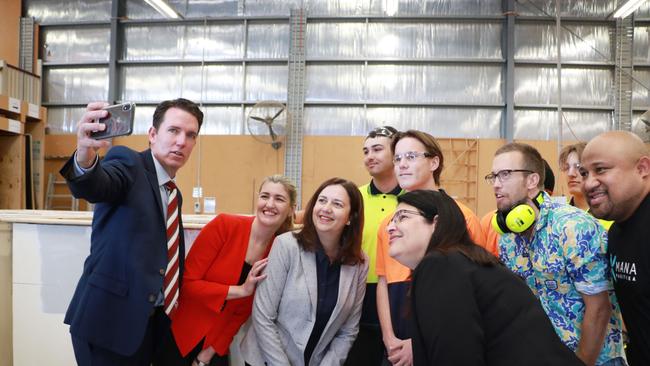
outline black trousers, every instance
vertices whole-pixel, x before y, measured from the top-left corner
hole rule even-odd
[[[72,336],[72,342],[76,360],[78,365],[83,366],[138,366],[161,365],[160,361],[170,351],[163,349],[169,345],[169,339],[173,340],[170,327],[170,320],[161,307],[157,307],[153,312],[149,319],[143,340],[140,346],[133,355],[125,356],[92,344],[85,340]]]
[[[169,343],[164,348],[166,351],[159,363],[153,366],[191,366],[193,362],[204,347],[204,340],[202,340],[197,344],[193,350],[188,353],[185,357],[182,356],[172,336],[164,341]],[[222,356],[218,354],[215,354],[208,364],[211,366],[229,366],[229,359],[228,355]]]
[[[156,361],[154,361],[153,366],[191,366],[193,362],[204,347],[204,340],[201,340],[184,358],[182,355],[172,335],[171,331],[163,337],[161,350]],[[220,356],[222,355],[215,354],[209,363],[210,366],[229,366],[229,360],[228,355]]]
[[[365,325],[361,324],[360,326],[358,335],[349,353],[345,363],[346,366],[358,366],[360,365],[375,366],[381,365],[385,354],[380,327],[373,325]]]
[[[358,335],[349,352],[345,365],[348,366],[378,366],[382,364],[382,360],[385,356],[384,346],[376,308],[376,283],[370,283],[366,285],[366,291],[363,304],[359,331]]]
[[[73,336],[72,341],[77,365],[84,366],[191,366],[192,362],[203,348],[203,340],[184,358],[179,351],[170,328],[171,323],[169,318],[164,312],[162,307],[157,307],[150,317],[142,344],[134,354],[129,356],[121,355],[101,347],[96,346],[86,341]],[[210,361],[210,366],[229,366],[228,356],[221,356],[217,354]]]

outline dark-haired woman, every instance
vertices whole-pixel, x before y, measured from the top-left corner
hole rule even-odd
[[[523,281],[498,263],[497,259],[481,247],[472,242],[467,231],[464,217],[455,202],[443,192],[429,191],[413,191],[398,197],[398,206],[388,229],[390,240],[390,256],[413,270],[412,292],[413,352],[415,365],[514,365],[584,365],[573,352],[560,341],[540,304]]]
[[[242,343],[242,353],[247,363],[253,365],[342,365],[357,334],[365,287],[368,264],[361,250],[361,236],[363,224],[363,203],[359,190],[352,182],[338,178],[333,178],[323,183],[311,198],[305,211],[304,226],[299,232],[283,234],[277,237],[273,245],[265,273],[267,277],[259,286],[255,296],[251,327]]]

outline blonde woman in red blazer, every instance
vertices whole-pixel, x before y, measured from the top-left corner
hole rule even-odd
[[[234,336],[249,317],[252,311],[253,295],[257,283],[265,278],[262,272],[267,262],[267,256],[275,236],[291,229],[296,197],[296,187],[283,176],[276,175],[266,178],[262,183],[258,196],[255,216],[220,214],[204,227],[196,239],[186,259],[183,287],[177,308],[172,321],[172,331],[180,355],[165,357],[174,365],[228,365],[228,350]]]

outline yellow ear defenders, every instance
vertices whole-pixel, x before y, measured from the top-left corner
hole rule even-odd
[[[531,227],[535,222],[536,217],[535,212],[531,206],[527,204],[520,204],[505,212],[497,211],[493,216],[491,222],[495,231],[500,234],[511,233],[520,233],[525,231]],[[541,203],[544,201],[542,192],[539,192],[537,196],[532,201],[539,210]]]

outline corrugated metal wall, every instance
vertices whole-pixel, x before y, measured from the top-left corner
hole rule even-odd
[[[515,29],[507,28],[501,0],[440,0],[418,1],[388,0],[311,0],[299,1],[245,0],[233,1],[177,0],[169,2],[186,20],[168,22],[142,0],[121,1],[124,17],[117,24],[120,52],[117,59],[118,99],[138,102],[136,133],[146,133],[154,106],[161,100],[180,96],[203,102],[207,116],[202,134],[245,134],[244,119],[249,108],[258,100],[286,100],[289,35],[288,16],[290,7],[303,6],[307,9],[305,135],[363,135],[374,126],[389,123],[400,129],[417,128],[441,137],[498,138],[506,116],[506,78],[514,78],[514,138],[557,139],[557,98],[555,12],[553,1],[516,1]],[[91,0],[60,2],[44,0],[25,0],[27,14],[43,24],[41,48],[44,60],[44,104],[49,107],[49,122],[51,133],[72,133],[87,101],[108,99],[109,94],[111,30],[111,0]],[[613,112],[613,20],[606,18],[615,9],[616,1],[563,1],[561,12],[562,111],[568,128],[563,128],[565,139],[586,139],[609,128]],[[648,40],[650,13],[647,5],[636,14],[634,111],[643,112],[650,106],[650,48]],[[514,32],[514,75],[506,75],[505,32]]]

